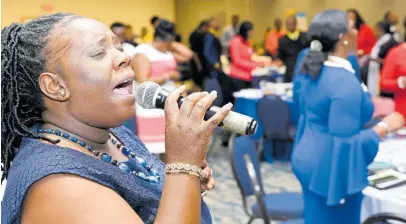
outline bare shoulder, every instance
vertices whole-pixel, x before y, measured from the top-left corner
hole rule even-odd
[[[148,62],[148,57],[143,53],[139,53],[134,56],[134,60],[147,60]]]
[[[116,223],[119,219],[121,223],[142,223],[141,220],[124,199],[119,196],[116,192],[108,188],[90,180],[78,176],[67,174],[54,174],[40,180],[31,186],[25,197],[22,212],[22,224],[28,223],[33,224],[39,223],[43,224],[52,223],[98,223],[102,224],[106,223]]]
[[[148,66],[150,63],[148,58],[145,54],[141,53],[139,53],[134,56],[132,62],[131,60],[131,65],[136,68],[138,67],[136,66]]]

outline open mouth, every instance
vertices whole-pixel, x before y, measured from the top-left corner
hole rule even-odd
[[[128,95],[133,93],[133,80],[131,79],[129,79],[118,85],[114,88],[113,92],[120,95]]]

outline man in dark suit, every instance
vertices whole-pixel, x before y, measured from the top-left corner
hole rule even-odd
[[[279,39],[278,58],[282,61],[285,66],[286,64],[285,82],[292,82],[293,75],[296,62],[299,52],[308,46],[308,39],[305,33],[298,30],[297,27],[297,21],[295,16],[290,16],[286,18],[286,27],[287,31],[285,35]]]

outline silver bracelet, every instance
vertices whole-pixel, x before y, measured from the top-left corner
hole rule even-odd
[[[388,124],[382,121],[380,122],[375,126],[379,126],[385,128],[385,129],[388,135],[391,131]]]
[[[165,173],[170,174],[186,173],[187,174],[196,176],[202,181],[204,178],[205,177],[203,169],[195,165],[186,164],[180,163],[174,163],[172,164],[167,164],[165,168]]]

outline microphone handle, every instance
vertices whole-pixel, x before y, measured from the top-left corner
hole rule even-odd
[[[257,130],[258,124],[254,119],[248,116],[231,111],[230,111],[226,118],[218,125],[225,130],[233,132],[238,134],[245,135],[250,135],[255,134],[256,130]],[[164,109],[166,100],[170,92],[162,88],[158,91],[156,91],[156,95],[154,96],[155,108]],[[204,120],[208,120],[216,114],[216,112],[220,110],[220,108],[216,106],[212,106],[205,112]],[[179,107],[181,106],[185,98],[181,96],[178,100]]]
[[[157,91],[157,95],[155,98],[155,108],[157,108],[164,109],[165,103],[169,92],[165,91],[164,92],[162,88],[161,91]],[[216,112],[212,110],[211,109],[211,108],[205,112],[204,120],[208,120],[213,116],[214,116]],[[178,102],[179,108],[180,108],[184,100],[184,97],[180,96],[180,97],[177,102]],[[219,126],[223,126],[223,122],[221,122]]]

